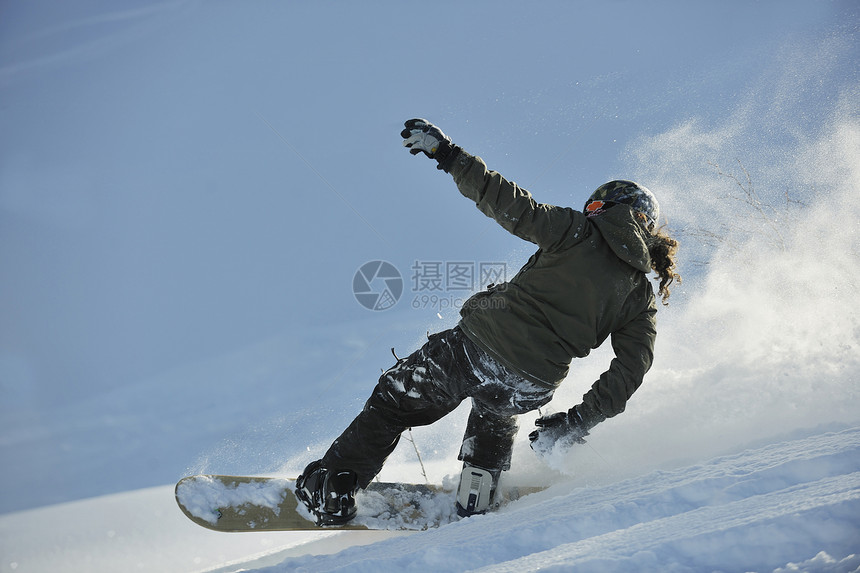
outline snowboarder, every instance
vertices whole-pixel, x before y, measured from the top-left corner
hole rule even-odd
[[[583,211],[537,203],[529,193],[486,167],[484,161],[455,145],[439,128],[423,119],[410,119],[401,134],[412,155],[422,153],[438,162],[437,168],[451,174],[461,193],[507,230],[539,247],[511,281],[490,287],[465,301],[458,326],[430,336],[422,347],[383,373],[361,412],[320,459],[308,465],[296,482],[297,495],[322,523],[345,523],[357,513],[354,495],[371,482],[407,427],[431,424],[455,409],[465,398],[472,398],[472,407],[458,459],[464,462],[457,499],[457,512],[464,516],[488,510],[501,472],[509,469],[514,437],[517,430],[516,415],[537,409],[550,401],[556,388],[566,378],[572,357],[584,357],[610,337],[616,357],[579,403],[566,411],[539,418],[529,438],[533,449],[541,453],[559,444],[583,443],[593,426],[621,412],[651,366],[656,332],[656,298],[646,274],[654,270],[659,278],[658,294],[666,305],[671,282],[681,279],[673,268],[678,243],[657,227],[659,205],[649,189],[630,181],[612,181],[597,188],[586,201]]]

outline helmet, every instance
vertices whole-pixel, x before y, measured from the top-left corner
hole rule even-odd
[[[615,180],[602,185],[595,190],[585,203],[584,212],[587,216],[594,216],[603,212],[611,206],[620,203],[629,205],[635,212],[643,214],[647,218],[649,230],[656,225],[659,214],[659,205],[653,194],[645,187],[631,181],[623,180]]]

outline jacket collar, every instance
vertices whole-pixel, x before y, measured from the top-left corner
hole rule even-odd
[[[618,204],[600,214],[589,219],[595,225],[616,255],[621,259],[640,271],[647,273],[651,271],[651,259],[646,243],[647,232],[636,219],[630,206],[622,204]]]

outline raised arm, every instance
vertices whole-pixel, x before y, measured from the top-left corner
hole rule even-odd
[[[412,119],[407,121],[401,135],[412,154],[424,153],[426,156],[437,160],[439,168],[451,174],[461,193],[474,201],[480,210],[514,235],[536,244],[547,251],[557,247],[567,239],[576,240],[585,228],[586,218],[581,212],[568,208],[559,207],[536,202],[529,192],[503,177],[499,173],[489,170],[481,158],[471,155],[457,146],[436,126],[422,119]]]
[[[529,192],[495,172],[488,169],[482,159],[461,150],[450,168],[450,172],[461,193],[474,201],[479,210],[499,223],[504,229],[521,238],[536,244],[545,250],[552,250],[562,244],[566,238],[577,239],[585,229],[586,219],[582,213],[569,208],[555,206],[536,202]]]

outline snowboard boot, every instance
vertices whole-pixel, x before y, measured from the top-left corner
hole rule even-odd
[[[457,500],[456,507],[459,517],[468,517],[472,515],[486,513],[492,506],[501,470],[488,470],[464,463],[457,494]]]
[[[317,525],[343,525],[355,517],[357,510],[355,498],[358,489],[356,473],[350,470],[332,471],[322,466],[320,459],[308,465],[300,476],[296,480],[296,496],[314,515],[317,520]]]

